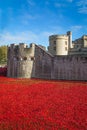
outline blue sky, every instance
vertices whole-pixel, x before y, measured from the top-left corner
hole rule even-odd
[[[41,44],[45,46],[48,46],[48,39],[49,35],[56,34],[65,34],[68,30],[72,31],[73,35],[73,40],[80,37],[85,34],[87,34],[87,0],[0,0],[0,44],[2,45],[7,44],[24,42],[28,44],[32,42],[36,43],[37,44]]]

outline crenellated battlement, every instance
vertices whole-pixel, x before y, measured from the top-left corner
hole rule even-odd
[[[53,79],[80,80],[87,80],[87,40],[87,36],[84,36],[84,39],[82,38],[76,40],[73,44],[73,48],[71,48],[72,46],[72,34],[69,30],[66,35],[51,35],[49,38],[49,46],[48,53],[46,50],[44,46],[33,44],[35,43],[31,43],[29,47],[26,43],[20,43],[19,45],[13,44],[11,44],[8,48],[8,56],[7,71],[7,75],[8,77],[23,78],[38,78]]]
[[[11,44],[8,48],[8,53],[9,51],[8,56],[9,60],[11,57],[15,59],[16,60],[25,60],[30,59],[30,57],[34,56],[34,52],[35,44],[34,43],[30,44],[30,47],[28,47],[28,45],[24,43],[20,43],[19,45],[13,44]]]

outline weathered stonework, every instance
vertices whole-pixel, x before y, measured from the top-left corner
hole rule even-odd
[[[76,48],[72,48],[71,41],[72,40],[66,39],[70,41],[69,42],[68,49],[69,47],[68,55],[64,55],[60,55],[60,52],[56,53],[58,55],[54,55],[49,52],[47,52],[45,48],[43,46],[37,45],[33,43],[29,46],[31,47],[27,47],[27,45],[22,43],[18,45],[13,44],[9,47],[8,48],[8,58],[7,71],[7,75],[8,77],[23,78],[35,78],[50,79],[54,79],[71,80],[87,80],[87,48],[85,47],[81,48],[81,52],[77,51],[76,52],[75,51]],[[66,35],[70,35],[71,38],[71,33]],[[74,52],[76,53],[74,55]],[[70,47],[71,45],[71,49]],[[85,44],[86,46],[86,43]],[[63,51],[62,53],[63,54]],[[64,53],[65,54],[65,51]],[[73,50],[74,49],[74,51]]]
[[[21,44],[18,45],[20,46],[13,44],[8,48],[8,60],[7,67],[8,65],[7,72],[7,76],[10,77],[14,77],[27,78],[31,78],[33,76],[34,72],[32,66],[33,68],[34,60],[34,54],[35,50],[33,49],[35,49],[35,45],[33,44],[29,47],[31,48],[27,48],[26,44],[21,43]]]
[[[65,56],[59,57],[60,56],[54,57],[54,79],[58,79],[71,80],[87,80],[87,57],[84,57],[84,55],[82,56],[78,57],[80,56],[67,56],[67,57]]]
[[[72,48],[72,34],[69,30],[67,33],[68,34],[60,35],[53,35],[49,36],[49,45],[48,50],[51,54],[56,55],[68,55],[68,52],[69,48]]]

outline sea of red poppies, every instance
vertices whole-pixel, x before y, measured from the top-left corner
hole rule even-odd
[[[6,76],[7,72],[7,67],[6,66],[4,67],[0,67],[0,76]]]
[[[87,130],[87,82],[67,81],[61,81],[33,79],[16,79],[4,77],[0,77],[0,130]]]

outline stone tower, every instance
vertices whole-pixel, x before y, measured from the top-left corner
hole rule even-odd
[[[71,32],[67,32],[67,34],[65,35],[53,35],[49,36],[49,45],[48,50],[51,54],[56,55],[68,55],[68,51],[70,47],[71,49],[72,41],[72,33]]]
[[[9,48],[8,46],[8,59],[7,66],[8,66],[7,70],[8,68],[7,72],[7,76],[10,77],[25,78],[31,78],[31,75],[33,78],[34,72],[34,60],[35,48],[35,44],[31,44],[29,49],[26,44],[22,43],[18,44],[20,45],[11,44]]]
[[[68,44],[69,48],[73,48],[72,45],[72,32],[70,31],[67,32],[68,40]]]

